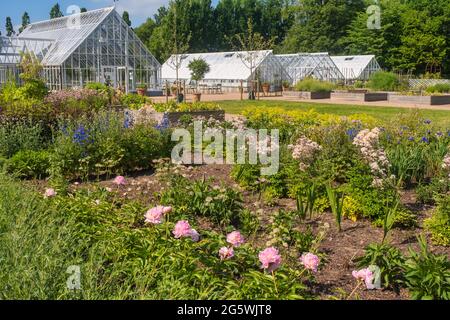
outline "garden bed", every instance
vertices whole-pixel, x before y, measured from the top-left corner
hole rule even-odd
[[[394,94],[390,93],[388,99],[390,102],[399,103],[406,103],[426,105],[445,105],[450,104],[450,95],[446,95],[424,96],[410,96]]]
[[[311,100],[322,99],[330,99],[331,97],[331,92],[317,92],[297,91],[284,91],[283,94],[284,96],[293,97],[297,97],[301,99]]]
[[[364,102],[383,101],[387,101],[388,99],[388,93],[370,92],[352,92],[348,91],[350,92],[333,92],[331,95],[332,98],[337,99],[342,99],[350,101]]]

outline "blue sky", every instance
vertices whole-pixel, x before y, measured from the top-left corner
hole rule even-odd
[[[7,16],[11,16],[16,32],[21,23],[21,17],[26,10],[29,14],[32,22],[40,21],[49,19],[49,13],[52,6],[58,2],[60,5],[62,12],[66,15],[67,8],[72,5],[77,5],[81,7],[85,7],[89,10],[100,8],[113,5],[113,0],[0,0],[0,30],[5,36],[5,20]],[[129,11],[131,18],[134,27],[144,22],[147,17],[152,16],[160,6],[169,4],[169,0],[119,0],[116,4],[118,12]]]

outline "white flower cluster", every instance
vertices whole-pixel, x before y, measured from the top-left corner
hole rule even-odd
[[[390,165],[384,150],[379,146],[379,138],[381,131],[379,128],[375,128],[371,130],[367,129],[360,131],[353,141],[353,144],[359,148],[362,155],[365,160],[369,165],[371,169],[372,173],[377,178],[374,178],[373,185],[376,187],[381,187],[383,184],[383,179],[386,178],[387,170]]]
[[[295,145],[289,145],[288,147],[292,152],[292,157],[300,162],[300,168],[302,171],[306,170],[314,159],[316,153],[323,149],[321,146],[315,142],[303,136],[297,140]]]
[[[445,171],[446,170],[450,171],[450,153],[447,153],[444,158],[443,160],[442,167]]]

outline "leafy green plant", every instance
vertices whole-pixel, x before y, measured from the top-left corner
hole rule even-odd
[[[373,90],[390,91],[394,91],[398,89],[400,85],[400,82],[398,78],[394,73],[383,71],[379,71],[373,74],[372,74],[370,78],[368,83],[368,87]]]
[[[445,300],[450,300],[450,263],[446,255],[436,255],[429,252],[427,247],[426,240],[423,236],[418,237],[421,250],[420,252],[414,252],[411,248],[409,257],[404,264],[404,282],[410,292],[413,299],[430,300],[440,299]]]
[[[380,269],[382,284],[385,288],[392,287],[398,289],[402,280],[403,270],[405,259],[398,249],[388,244],[383,243],[379,244],[372,244],[366,247],[364,255],[354,260],[356,263],[358,268],[366,268],[372,265],[376,266]]]
[[[137,110],[143,107],[147,101],[147,98],[143,96],[135,94],[125,94],[120,97],[120,103],[127,108],[135,110]]]
[[[0,155],[7,158],[11,157],[18,152],[22,150],[38,150],[44,146],[43,137],[43,129],[41,124],[36,124],[29,121],[22,121],[16,122],[8,121],[0,124]]]
[[[296,83],[294,87],[296,91],[318,92],[329,92],[333,90],[335,86],[334,85],[334,84],[329,82],[317,80],[313,78],[306,78]]]
[[[327,184],[326,187],[327,194],[329,199],[330,205],[338,227],[338,231],[340,232],[341,231],[341,227],[342,215],[343,204],[345,197],[343,192],[338,191],[331,186],[331,184]]]
[[[161,203],[173,206],[183,213],[190,216],[203,216],[209,218],[213,222],[222,226],[226,226],[231,224],[237,227],[241,224],[242,198],[240,192],[236,191],[231,188],[224,186],[220,187],[211,185],[210,181],[203,179],[192,183],[187,179],[173,173],[169,178],[171,189],[164,191],[161,195]]]
[[[317,197],[317,186],[313,183],[306,186],[303,190],[299,190],[297,194],[296,201],[297,211],[299,215],[302,219],[305,219],[309,213],[309,219],[311,219],[314,211],[315,202]]]
[[[437,84],[427,87],[426,92],[429,93],[433,94],[436,93],[450,93],[450,84],[448,83],[439,83],[441,84]]]
[[[42,179],[48,176],[48,170],[50,162],[50,153],[44,150],[38,151],[32,151],[29,150],[25,151],[20,151],[11,158],[6,162],[7,170],[9,172],[20,178],[33,178]]]
[[[433,212],[432,217],[425,220],[424,226],[431,234],[432,242],[438,245],[450,246],[450,196],[446,195],[436,195],[435,200],[437,205]]]

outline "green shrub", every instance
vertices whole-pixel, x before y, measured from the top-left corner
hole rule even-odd
[[[187,179],[172,173],[170,180],[170,189],[165,191],[161,195],[161,203],[173,206],[182,213],[192,217],[197,216],[203,216],[208,218],[213,222],[223,227],[231,224],[237,227],[241,224],[242,197],[240,192],[226,186],[218,187],[212,186],[210,182],[204,179],[199,181],[191,182]]]
[[[294,87],[297,91],[318,92],[328,92],[332,91],[335,87],[336,86],[332,83],[324,81],[317,80],[312,78],[306,78],[296,83]]]
[[[450,83],[439,83],[441,84],[436,84],[432,86],[427,87],[426,92],[429,93],[433,94],[434,93],[450,93]]]
[[[373,74],[372,74],[368,83],[368,87],[373,90],[386,91],[394,91],[398,89],[400,85],[400,82],[398,78],[394,73],[382,71],[379,71]]]
[[[381,276],[381,283],[384,288],[392,287],[397,289],[402,279],[403,267],[405,259],[398,249],[387,244],[371,244],[365,248],[365,254],[361,257],[355,259],[358,268],[365,268],[374,265],[380,268]]]
[[[450,189],[450,180],[445,176],[438,176],[431,179],[430,183],[423,183],[419,185],[416,189],[417,201],[424,204],[428,204],[432,205],[435,204],[435,197],[442,194],[446,194]]]
[[[135,94],[125,94],[120,97],[120,103],[127,108],[137,110],[143,107],[147,101],[146,97]]]
[[[212,111],[221,110],[218,104],[200,102],[190,103],[177,103],[174,101],[167,103],[158,103],[153,105],[154,109],[158,112],[185,112],[206,111]]]
[[[410,255],[404,265],[404,281],[413,299],[420,300],[450,300],[450,263],[446,255],[436,255],[429,252],[424,237],[419,237],[419,241],[421,249],[419,253],[415,252],[410,248]]]
[[[426,229],[431,233],[431,238],[433,242],[437,245],[450,246],[450,196],[446,195],[436,195],[435,199],[437,206],[435,209],[431,218],[426,219],[424,224]]]
[[[81,177],[87,177],[91,175],[116,174],[151,168],[153,160],[169,156],[172,144],[170,140],[170,132],[157,130],[147,124],[142,124],[131,126],[126,116],[120,112],[101,112],[89,118],[84,117],[74,120],[61,122],[57,131],[51,157],[51,168],[53,174],[70,178]]]
[[[11,173],[18,177],[23,178],[31,178],[42,179],[48,176],[48,170],[50,162],[50,155],[48,151],[20,151],[7,161],[7,170]]]
[[[8,121],[0,124],[0,156],[8,158],[12,157],[13,155],[22,150],[39,150],[44,146],[43,139],[43,127],[39,124],[34,124],[29,121],[23,122],[21,121],[16,123]]]

